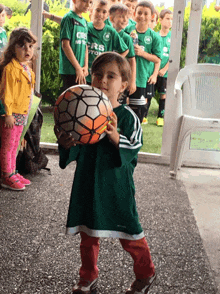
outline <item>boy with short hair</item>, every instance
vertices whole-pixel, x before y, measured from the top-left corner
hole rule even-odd
[[[135,93],[130,96],[130,103],[129,105],[137,115],[142,123],[147,110],[147,89],[153,92],[154,84],[156,83],[157,77],[159,70],[161,58],[161,39],[159,35],[151,29],[149,27],[150,22],[155,12],[155,9],[152,3],[147,1],[142,1],[137,4],[135,11],[135,17],[136,25],[132,25],[126,28],[127,32],[132,34],[133,31],[135,31],[137,35],[138,39],[138,44],[134,45],[136,57],[136,83],[137,89]],[[154,71],[151,75],[150,68],[150,62],[154,62]]]
[[[128,7],[129,11],[129,20],[128,25],[136,24],[137,23],[133,20],[135,12],[135,9],[138,2],[138,0],[122,0],[122,3]]]
[[[92,18],[92,22],[88,23],[88,50],[89,56],[88,54],[89,60],[88,64],[89,70],[89,74],[91,67],[92,63],[97,56],[104,52],[109,51],[116,51],[121,55],[125,57],[128,52],[128,48],[123,40],[112,26],[105,24],[105,20],[107,19],[109,10],[109,4],[107,0],[95,0],[91,9]],[[88,75],[86,78],[87,83],[90,84],[91,82],[91,75]]]
[[[154,87],[152,90],[151,85],[149,90],[148,88],[147,91],[146,97],[147,99],[147,109],[145,115],[145,117],[143,119],[142,124],[148,124],[148,119],[147,117],[148,113],[151,103],[152,98],[155,96],[155,91]],[[154,14],[149,25],[149,29],[150,27],[153,31],[157,25],[159,18],[159,13],[156,9]],[[149,71],[152,75],[154,71],[154,63],[152,62],[150,62],[150,67]],[[149,88],[149,86],[147,87]]]
[[[60,51],[59,72],[63,81],[63,91],[72,86],[78,84],[86,84],[86,78],[85,78],[88,74],[88,54],[87,39],[88,31],[87,24],[86,20],[82,17],[82,13],[87,12],[91,4],[92,4],[92,0],[73,0],[74,5],[73,10],[69,11],[63,18],[61,22],[60,35],[60,43],[61,41]]]
[[[111,22],[121,38],[123,39],[125,43],[128,47],[129,51],[126,57],[127,57],[130,65],[132,74],[130,84],[128,88],[129,91],[126,90],[126,92],[124,96],[124,101],[121,101],[124,105],[127,101],[126,97],[127,99],[128,94],[133,94],[136,90],[136,64],[134,48],[133,44],[133,40],[124,30],[127,25],[129,17],[129,11],[128,7],[123,4],[116,4],[112,6],[111,7],[109,11],[109,17]]]
[[[172,26],[172,21],[173,15],[172,11],[168,9],[165,9],[160,12],[159,18],[161,25],[160,35],[162,40],[162,56],[160,68],[158,75],[157,82],[155,85],[155,91],[157,90],[160,95],[158,117],[156,122],[157,126],[164,126],[164,114],[165,106],[166,92],[167,80],[169,64],[170,42],[171,44],[171,32],[170,30]]]

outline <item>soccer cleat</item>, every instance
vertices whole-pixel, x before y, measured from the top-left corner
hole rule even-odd
[[[80,280],[78,283],[73,286],[73,290],[72,293],[77,294],[97,294],[97,282],[98,278],[93,281]]]
[[[26,179],[21,175],[18,173],[15,174],[15,175],[20,182],[24,185],[26,186],[31,184],[30,180]]]
[[[158,117],[157,121],[156,122],[157,126],[159,126],[163,127],[164,125],[164,118]]]
[[[138,279],[134,281],[130,288],[126,292],[126,294],[147,294],[153,284],[155,283],[156,279],[156,274],[154,274],[154,276],[144,279]]]
[[[143,124],[148,124],[148,118],[145,118],[144,116],[142,123]]]
[[[15,175],[16,174],[12,174],[8,177],[3,178],[3,182],[1,184],[2,187],[5,188],[6,188],[17,191],[24,190],[25,188],[25,187],[18,179]]]

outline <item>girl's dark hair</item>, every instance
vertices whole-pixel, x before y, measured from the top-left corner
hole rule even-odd
[[[164,9],[160,12],[159,17],[159,18],[163,19],[164,18],[166,14],[172,14],[174,13],[170,10],[168,9]]]
[[[2,4],[0,4],[0,12],[1,14],[3,10],[4,11],[5,10],[5,6]]]
[[[122,78],[122,82],[127,81],[129,82],[131,77],[131,70],[130,65],[126,58],[123,57],[119,54],[115,52],[105,52],[101,54],[93,61],[91,69],[91,75],[95,73],[101,69],[104,65],[111,63],[116,62],[117,65]]]
[[[145,7],[150,9],[151,11],[152,16],[154,13],[155,15],[155,11],[156,11],[154,6],[152,2],[143,0],[143,1],[138,2],[138,4],[136,6],[135,11],[136,11],[138,7]]]
[[[17,43],[21,48],[26,42],[35,44],[37,42],[37,38],[34,36],[30,30],[24,27],[20,27],[13,30],[11,33],[8,44],[0,60],[0,79],[1,81],[2,73],[4,68],[12,59],[16,57],[15,54],[15,47]]]

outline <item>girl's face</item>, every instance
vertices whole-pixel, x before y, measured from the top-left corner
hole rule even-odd
[[[18,44],[15,45],[15,51],[16,59],[21,63],[25,63],[29,61],[33,57],[34,51],[34,45],[33,43],[25,42],[23,46],[21,46]]]
[[[5,23],[5,19],[6,13],[4,9],[0,14],[0,27],[3,27]]]
[[[118,66],[116,62],[112,62],[114,63],[109,63],[105,65],[94,73],[92,75],[92,86],[96,87],[106,94],[112,104],[113,108],[118,106],[120,105],[118,101],[119,96],[126,88],[129,82],[125,81],[123,83],[122,78]]]

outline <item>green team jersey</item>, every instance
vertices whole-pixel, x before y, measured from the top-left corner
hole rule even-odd
[[[97,56],[104,52],[109,51],[115,51],[119,53],[121,53],[125,52],[128,48],[124,41],[122,39],[114,28],[108,25],[104,25],[106,26],[101,30],[99,30],[95,29],[92,22],[91,22],[89,23],[88,24],[88,40],[89,62],[89,74],[90,72],[92,63]],[[90,75],[86,77],[87,82],[91,83],[91,75]]]
[[[150,76],[153,74],[154,70],[154,63],[152,62],[150,62],[150,66],[149,64],[150,68],[149,70]],[[160,32],[156,32],[160,37],[161,37],[159,33]]]
[[[4,28],[0,27],[0,53],[2,52],[4,47],[6,46],[7,42],[7,37],[6,32]]]
[[[150,54],[153,54],[160,58],[161,58],[162,53],[161,44],[161,38],[159,34],[152,30],[152,29],[148,28],[146,32],[142,33],[139,33],[136,29],[136,25],[132,25],[126,29],[126,32],[129,32],[129,34],[134,30],[136,30],[138,35],[138,45],[146,52]],[[148,79],[152,74],[152,67],[151,62],[144,58],[136,55],[136,86],[142,88],[146,88]]]
[[[89,236],[100,237],[109,237],[136,240],[144,237],[144,233],[140,224],[136,207],[135,196],[135,188],[133,178],[134,169],[137,164],[137,155],[142,145],[142,131],[139,119],[129,107],[125,105],[121,105],[113,109],[118,118],[118,131],[120,135],[119,148],[115,147],[106,136],[96,144],[86,145],[78,145],[67,150],[59,146],[60,162],[60,167],[64,169],[71,161],[76,161],[76,167],[69,208],[67,223],[67,233],[76,234],[81,231],[86,232]]]
[[[109,16],[104,22],[105,24],[110,26],[113,27],[112,23],[109,18]]]
[[[69,11],[63,18],[61,22],[60,33],[60,42],[64,39],[70,40],[70,45],[76,58],[82,68],[84,66],[86,49],[87,41],[87,36],[88,32],[87,23],[85,19],[80,17],[73,11]],[[70,74],[75,75],[75,69],[71,63],[66,56],[62,48],[61,43],[60,46],[59,74]]]
[[[128,24],[125,28],[124,30],[127,31],[127,27],[128,28],[133,25],[136,25],[136,23],[133,19],[129,18],[128,23]]]
[[[162,42],[162,57],[161,62],[160,69],[164,68],[167,63],[168,63],[169,59],[170,48],[171,40],[171,32],[170,30],[166,36],[161,36]],[[165,75],[162,77],[167,77],[168,75],[168,70]]]
[[[129,50],[129,53],[125,56],[128,58],[130,58],[135,57],[135,53],[133,44],[133,40],[127,33],[126,34],[124,30],[121,30],[119,33],[119,35],[123,40],[127,46]]]

